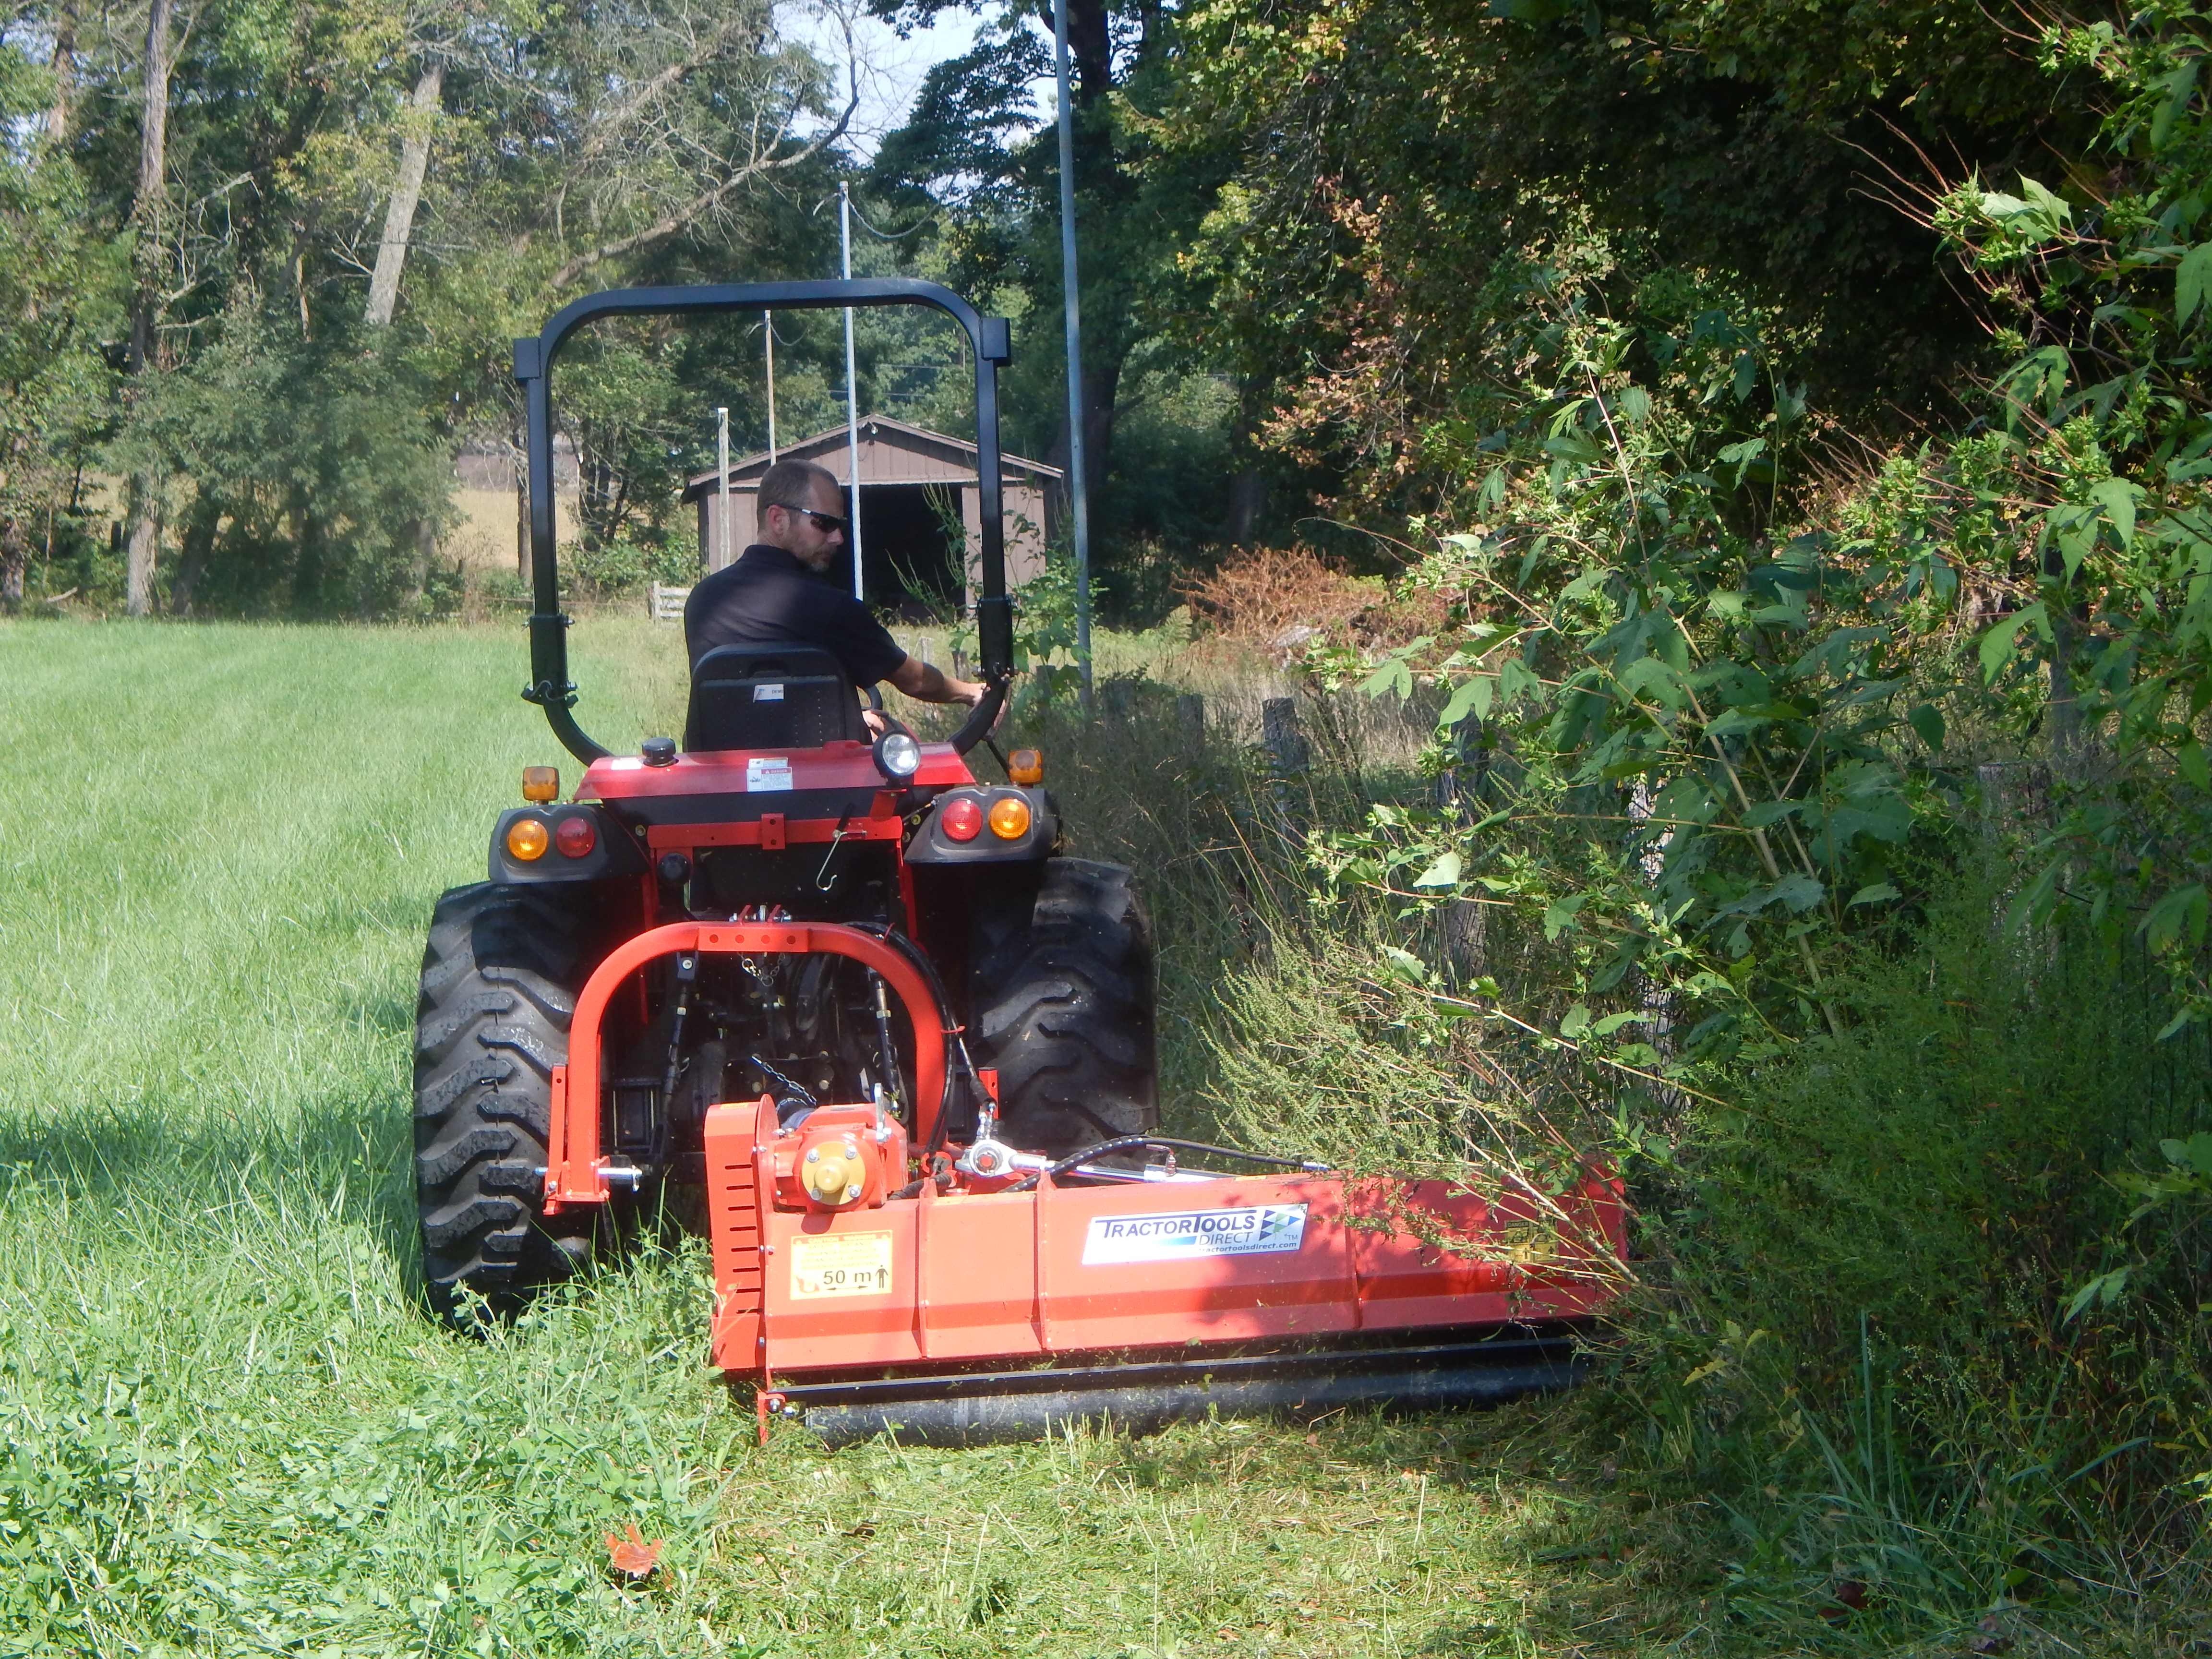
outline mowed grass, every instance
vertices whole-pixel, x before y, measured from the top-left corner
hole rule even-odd
[[[447,1334],[418,1304],[408,1158],[410,1038],[422,928],[440,890],[481,877],[488,830],[526,763],[561,760],[538,712],[521,702],[522,632],[0,623],[0,719],[11,772],[0,831],[0,1654],[1511,1654],[1634,1650],[1638,1625],[1679,1606],[1583,1536],[1589,1500],[1541,1407],[1476,1417],[1198,1426],[1146,1442],[1096,1436],[963,1454],[872,1445],[830,1455],[792,1428],[757,1450],[750,1403],[706,1369],[707,1264],[700,1244],[611,1264],[489,1341]],[[678,723],[676,635],[607,618],[577,629],[586,726],[617,744]],[[610,1573],[604,1536],[632,1523],[664,1546],[659,1571],[639,1585]]]

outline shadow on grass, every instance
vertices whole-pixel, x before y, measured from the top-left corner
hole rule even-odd
[[[348,1213],[365,1213],[377,1242],[404,1260],[413,1255],[415,1217],[406,1168],[410,1115],[405,1095],[386,1085],[360,1089],[325,1088],[290,1106],[212,1107],[179,1104],[161,1096],[135,1102],[88,1102],[42,1121],[19,1111],[0,1118],[0,1203],[12,1202],[27,1189],[40,1189],[70,1203],[157,1193],[186,1206],[228,1205],[248,1184],[261,1196],[334,1210],[340,1192]]]

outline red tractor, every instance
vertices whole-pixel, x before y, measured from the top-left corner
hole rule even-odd
[[[1015,750],[998,781],[979,781],[963,759],[999,717],[1013,667],[1002,534],[996,383],[1009,330],[933,283],[884,280],[609,291],[575,301],[514,350],[528,410],[533,700],[586,772],[564,803],[552,768],[533,768],[492,835],[488,880],[441,898],[423,963],[416,1058],[416,1165],[425,1278],[433,1301],[464,1324],[512,1310],[672,1191],[701,1194],[715,1257],[714,1359],[753,1382],[759,1410],[799,1413],[833,1442],[896,1426],[909,1437],[961,1442],[1031,1433],[1079,1416],[1145,1424],[1196,1413],[1369,1400],[1480,1401],[1567,1379],[1571,1327],[1599,1307],[1622,1224],[1615,1185],[1593,1172],[1553,1193],[1343,1178],[1304,1161],[1199,1146],[1158,1133],[1152,941],[1132,874],[1120,866],[1066,856],[1035,751]],[[876,736],[839,661],[810,647],[722,647],[695,665],[685,732],[612,755],[576,726],[556,572],[550,367],[572,331],[599,318],[892,304],[934,306],[962,327],[975,364],[981,541],[976,622],[988,696],[948,743],[924,743],[893,720]]]

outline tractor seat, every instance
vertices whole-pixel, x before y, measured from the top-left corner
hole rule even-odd
[[[840,738],[865,741],[867,736],[852,681],[839,659],[817,647],[735,644],[712,648],[694,665],[684,740],[686,751],[814,748]]]

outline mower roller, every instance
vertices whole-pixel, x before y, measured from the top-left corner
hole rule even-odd
[[[1574,1380],[1576,1332],[1601,1310],[1624,1233],[1619,1186],[1597,1169],[1480,1193],[1439,1182],[1351,1176],[1298,1158],[1204,1146],[1158,1133],[1150,925],[1128,870],[1068,856],[1036,751],[1016,750],[988,783],[963,758],[994,726],[1014,672],[1001,513],[996,380],[1009,330],[933,283],[879,280],[615,290],[576,301],[514,349],[528,418],[532,700],[586,772],[565,803],[553,768],[533,768],[493,831],[487,880],[441,899],[425,956],[416,1043],[416,1161],[426,1285],[442,1311],[464,1327],[501,1316],[638,1226],[703,1207],[714,1270],[712,1362],[750,1385],[763,1438],[773,1415],[797,1416],[834,1446],[890,1430],[909,1443],[961,1444],[1034,1437],[1079,1420],[1141,1430],[1195,1415],[1481,1403]],[[556,564],[550,365],[572,331],[602,318],[894,304],[933,306],[962,328],[975,364],[980,536],[975,611],[986,697],[948,743],[926,743],[881,712],[871,725],[840,662],[805,645],[723,646],[695,664],[685,733],[611,754],[575,723]]]

